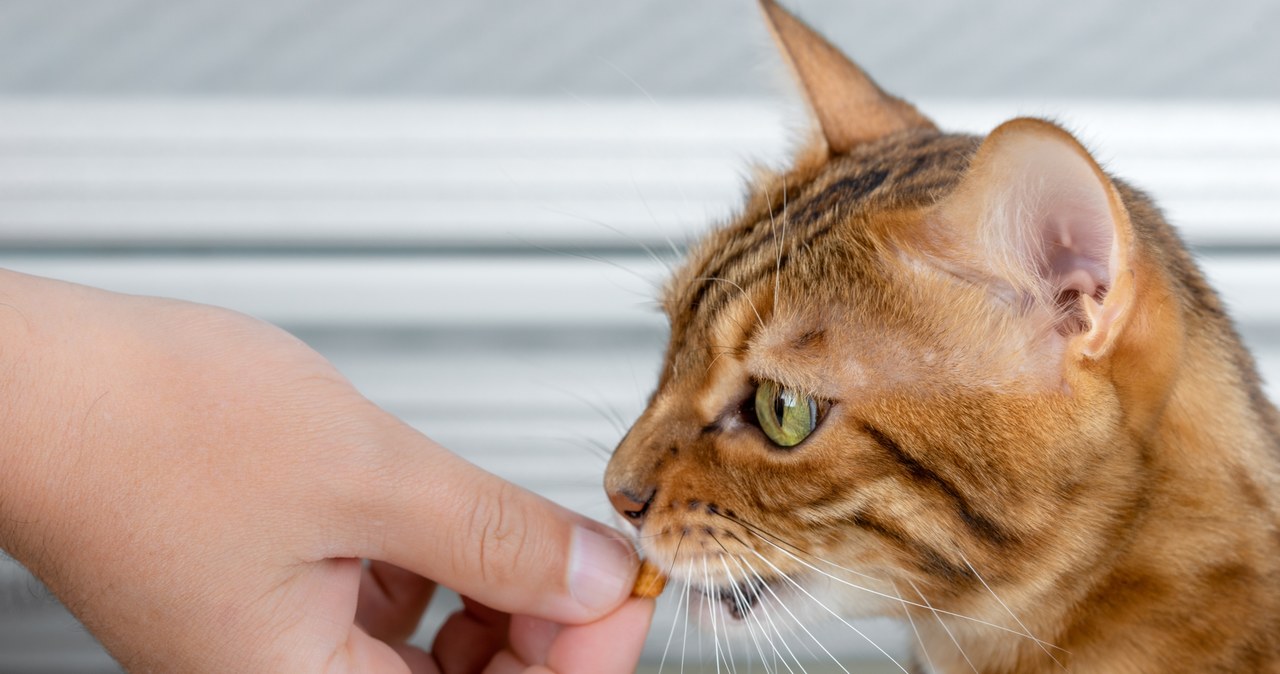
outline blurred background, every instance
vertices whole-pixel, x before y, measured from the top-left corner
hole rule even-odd
[[[750,162],[782,163],[808,123],[751,0],[600,2],[589,0],[0,0],[0,266],[127,292],[166,295],[232,307],[280,324],[323,352],[372,399],[480,465],[601,520],[610,516],[599,482],[608,452],[640,409],[654,381],[666,328],[652,301],[666,270],[690,241],[736,206]],[[1198,254],[1257,354],[1274,400],[1280,375],[1280,75],[1280,4],[1261,0],[1010,2],[791,0],[787,4],[830,36],[888,89],[916,102],[945,128],[982,132],[1019,113],[1051,116],[1078,133],[1113,172],[1152,192]],[[0,558],[0,672],[113,672],[117,667],[20,566]],[[660,608],[645,666],[656,670],[670,644],[664,670],[717,671],[717,649],[671,603]],[[885,658],[839,624],[795,649],[808,671],[881,671]],[[858,625],[891,655],[904,652],[905,634],[890,624]],[[744,642],[733,645],[738,671],[778,671]],[[436,608],[420,635],[425,641],[445,610]]]

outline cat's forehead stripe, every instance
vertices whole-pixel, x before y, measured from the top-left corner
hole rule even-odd
[[[896,205],[931,202],[956,183],[977,141],[973,137],[931,135],[868,150],[865,156],[842,157],[832,162],[816,180],[799,188],[797,197],[786,199],[782,193],[769,194],[768,211],[744,218],[727,246],[718,246],[707,256],[691,286],[692,295],[684,306],[701,316],[714,316],[730,298],[746,293],[753,285],[785,268],[797,250],[809,248],[831,232],[842,220],[836,216],[889,199]]]

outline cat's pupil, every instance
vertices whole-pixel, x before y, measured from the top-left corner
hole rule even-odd
[[[794,400],[788,399],[793,397],[789,391],[783,391],[775,398],[774,405],[774,410],[775,418],[781,422],[785,418],[786,408],[794,405]]]

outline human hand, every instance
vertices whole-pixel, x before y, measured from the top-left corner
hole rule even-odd
[[[584,625],[564,625],[528,616],[510,616],[463,597],[464,609],[451,615],[437,634],[430,654],[404,645],[397,635],[413,632],[408,624],[403,631],[389,625],[400,615],[415,625],[420,611],[408,598],[419,597],[424,580],[408,572],[375,561],[370,570],[382,579],[375,583],[362,583],[357,622],[374,636],[387,639],[415,672],[483,672],[487,674],[532,674],[592,672],[633,672],[653,613],[653,600],[629,599],[622,607],[598,621]],[[384,589],[401,598],[400,603],[405,610],[384,606],[387,610],[379,620],[382,629],[367,620],[367,606],[383,603],[381,597]],[[379,594],[378,601],[366,603],[368,592]]]
[[[122,295],[0,271],[0,394],[7,401],[0,420],[0,544],[42,579],[128,670],[292,672],[519,671],[525,665],[545,665],[560,673],[632,671],[653,603],[625,600],[635,573],[634,554],[608,529],[488,474],[434,443],[366,400],[321,357],[284,331],[231,312],[173,301]],[[466,611],[443,626],[429,656],[405,646],[434,588],[434,580],[469,598]]]

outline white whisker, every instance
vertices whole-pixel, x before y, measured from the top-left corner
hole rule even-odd
[[[813,601],[820,607],[865,640],[886,657],[905,674],[911,674],[897,660],[859,629],[836,612],[828,607],[789,576],[785,574],[760,553],[756,552],[757,556],[794,587]]]
[[[777,595],[768,583],[764,583],[764,586],[774,598],[779,606],[787,613],[798,627],[838,666],[846,674],[851,674],[847,668],[826,648],[816,636],[812,634],[799,618],[793,613]],[[757,551],[751,551],[768,563]]]
[[[767,611],[764,615],[769,621],[783,646],[792,659],[800,668],[803,673],[807,671],[803,665],[801,660],[791,648],[784,635],[782,633],[777,623]],[[816,659],[819,657],[808,644],[805,640],[800,637],[792,623],[795,619],[792,615],[793,621],[782,623],[787,627],[789,635],[799,643],[805,650],[811,659]],[[781,601],[777,598],[775,593],[772,602],[769,597],[762,596],[762,601],[766,602],[766,606],[775,602],[781,605]],[[754,569],[751,569],[753,573],[760,582],[764,584],[764,581]],[[785,611],[787,610],[785,606],[779,606]],[[772,589],[768,590],[772,593]],[[813,639],[812,635],[808,635]]]
[[[730,617],[725,606],[725,602],[723,600],[715,602],[720,610],[722,630],[724,634],[725,649],[726,657],[726,663],[729,672],[736,672],[737,668],[733,652],[733,640],[729,628]],[[730,588],[734,587],[730,577]]]
[[[685,592],[684,601],[685,605],[684,624],[681,648],[680,674],[684,674],[685,668],[685,657],[688,639],[689,627],[689,614],[691,610],[691,603],[692,581],[687,579],[692,578],[692,561],[686,562],[685,583]]]
[[[659,672],[661,672],[671,646],[678,620],[673,620],[660,662],[659,668]],[[687,596],[687,593],[678,596],[675,610],[677,615]]]
[[[757,320],[758,324],[761,328],[766,327],[760,313],[749,296],[741,285],[731,280],[718,277],[700,277],[696,280],[705,281],[709,281],[725,283],[734,286],[747,301]]]
[[[748,632],[767,674],[774,674],[769,670],[767,659],[750,619],[753,611],[749,611],[743,615],[743,621],[747,628]],[[743,606],[747,605],[746,597],[739,588],[732,571],[729,567],[725,557],[730,555],[724,555],[719,558],[730,580],[732,591],[737,599]]]
[[[705,592],[701,592],[702,595],[700,605],[706,607],[705,611],[700,609],[698,613],[698,625],[697,629],[698,639],[698,654],[701,659],[705,659],[705,650],[704,637],[708,631],[704,623],[710,613],[710,607],[708,603],[708,598]],[[696,572],[696,569],[691,568],[691,572]]]
[[[769,203],[768,209],[770,224],[770,231],[775,243],[775,275],[773,293],[773,304],[775,315],[777,311],[780,277],[780,264],[782,248],[782,243],[779,239],[776,225],[771,196],[766,192],[766,198]]]
[[[583,394],[565,387],[552,384],[541,384],[544,388],[570,397],[589,408],[610,424],[620,437],[625,434],[630,426],[615,407],[599,403]],[[604,397],[597,391],[593,391],[598,397]]]
[[[793,618],[793,622],[799,624],[799,622],[793,614],[787,608],[782,601],[755,568],[751,566],[751,572],[759,583],[768,590],[772,596],[774,601]],[[784,623],[786,626],[790,635],[795,639],[804,647],[810,658],[817,659],[818,655],[809,646],[807,642],[798,635],[791,623]],[[792,652],[790,648],[784,640],[783,644],[798,664],[800,663],[800,659]],[[810,633],[810,638],[817,642]],[[770,598],[761,596],[767,601]],[[743,562],[750,562],[744,558]],[[778,629],[775,623],[775,630]],[[781,637],[780,630],[778,635]],[[803,628],[803,624],[799,625]]]
[[[916,624],[910,610],[910,606],[904,601],[901,607],[909,622],[911,628],[914,635],[930,672],[936,672],[937,670],[933,663],[926,647],[924,641],[919,632]],[[898,592],[896,584],[895,585],[895,593]]]
[[[793,661],[803,674],[807,674],[807,670],[802,661],[791,648],[785,635],[783,635],[777,623],[770,614],[768,608],[773,603],[768,597],[762,597],[763,604],[766,608],[765,616],[781,644]],[[791,637],[802,645],[811,658],[816,659],[817,655],[797,633],[791,623],[784,623]],[[796,674],[787,662],[786,656],[782,656],[781,661],[791,674]]]
[[[710,373],[712,369],[721,357],[726,355],[732,352],[728,350],[722,350],[716,354],[706,368],[706,373]]]
[[[601,441],[595,438],[580,436],[556,436],[551,440],[585,451],[593,457],[598,459],[603,463],[607,464],[612,452],[610,448]]]
[[[932,611],[936,620],[946,633],[974,674],[980,674],[969,658],[941,615],[939,611],[933,609],[930,603],[913,581],[908,578],[908,582],[927,607]]]
[[[720,667],[722,655],[719,637],[717,616],[716,612],[720,607],[719,603],[713,600],[711,593],[712,587],[709,580],[710,576],[708,570],[705,555],[702,559],[704,581],[703,585],[704,589],[704,597],[706,598],[712,625],[712,632],[714,647],[715,663],[717,674],[721,671]]]
[[[782,234],[781,239],[777,239],[777,250],[775,260],[774,306],[773,310],[776,316],[778,310],[778,299],[780,282],[781,264],[783,250],[788,222],[787,211],[788,200],[787,195],[787,184],[785,176],[783,176],[783,203],[782,226]],[[770,208],[771,228],[773,224],[773,215],[772,208]]]
[[[782,655],[759,614],[763,613],[773,627],[773,631],[778,634],[779,640],[782,640],[785,647],[785,640],[773,621],[764,603],[765,597],[758,595],[756,608],[752,609],[749,616],[755,620],[774,655],[774,670],[775,674],[779,672],[776,664],[780,661],[785,666],[790,674],[796,674],[790,665]],[[763,581],[750,565],[749,561],[736,554],[733,559],[742,571],[744,580],[749,581],[752,575],[763,585]],[[797,664],[804,670],[797,658]]]
[[[680,258],[681,252],[669,235],[659,219],[655,215],[647,199],[644,195],[635,179],[634,174],[631,174],[631,182],[634,190],[637,196],[640,200],[655,228],[660,232],[676,258]],[[674,269],[666,261],[659,258],[654,251],[650,250],[645,244],[637,239],[635,243],[638,243],[656,260],[663,264],[669,273],[674,273]]]
[[[813,571],[844,585],[884,598],[908,605],[926,609],[932,612],[957,618],[1030,639],[1042,643],[1032,635],[1001,625],[980,619],[936,608],[901,598],[857,584],[822,570],[749,528],[748,531],[800,564]],[[816,560],[837,569],[874,580],[878,580],[867,575],[816,556],[810,555]]]
[[[799,548],[760,528],[737,519],[724,517],[742,526],[758,538],[794,558],[798,561],[804,562],[797,558],[784,548],[769,539],[774,538],[798,550]],[[825,564],[854,575],[876,582],[885,582],[881,579],[867,574],[835,563],[816,556],[801,550],[805,554]],[[873,593],[869,588],[861,588]],[[883,596],[891,598],[887,595]]]
[[[629,268],[616,261],[597,255],[552,248],[540,245],[530,244],[532,248],[545,252],[601,263],[613,267],[629,274],[651,286],[655,291],[660,290],[660,284],[653,278],[642,273]],[[570,217],[607,229],[639,246],[656,262],[662,265],[668,272],[668,276],[675,272],[670,262],[657,255],[653,250],[641,241],[623,231],[604,222],[574,213],[544,206],[542,210],[559,215]]]
[[[1034,636],[1029,629],[1017,616],[1011,609],[994,591],[978,572],[976,569],[963,554],[962,551],[958,553],[969,569],[991,595],[1004,609],[1022,629],[1025,634],[1036,642],[1044,653],[1057,664],[1060,669],[1067,672],[1067,668],[1049,651],[1044,642]]]
[[[643,85],[642,85],[623,69],[612,61],[606,58],[600,57],[600,60],[629,82],[633,86],[657,109],[662,110],[658,103]]]
[[[780,651],[771,631],[760,614],[767,614],[768,610],[760,599],[757,599],[757,603],[749,618],[754,621],[760,631],[761,637],[768,646],[770,651],[768,655],[761,656],[767,673],[770,661],[772,664],[772,674],[781,674],[779,663],[791,674],[796,674]]]

